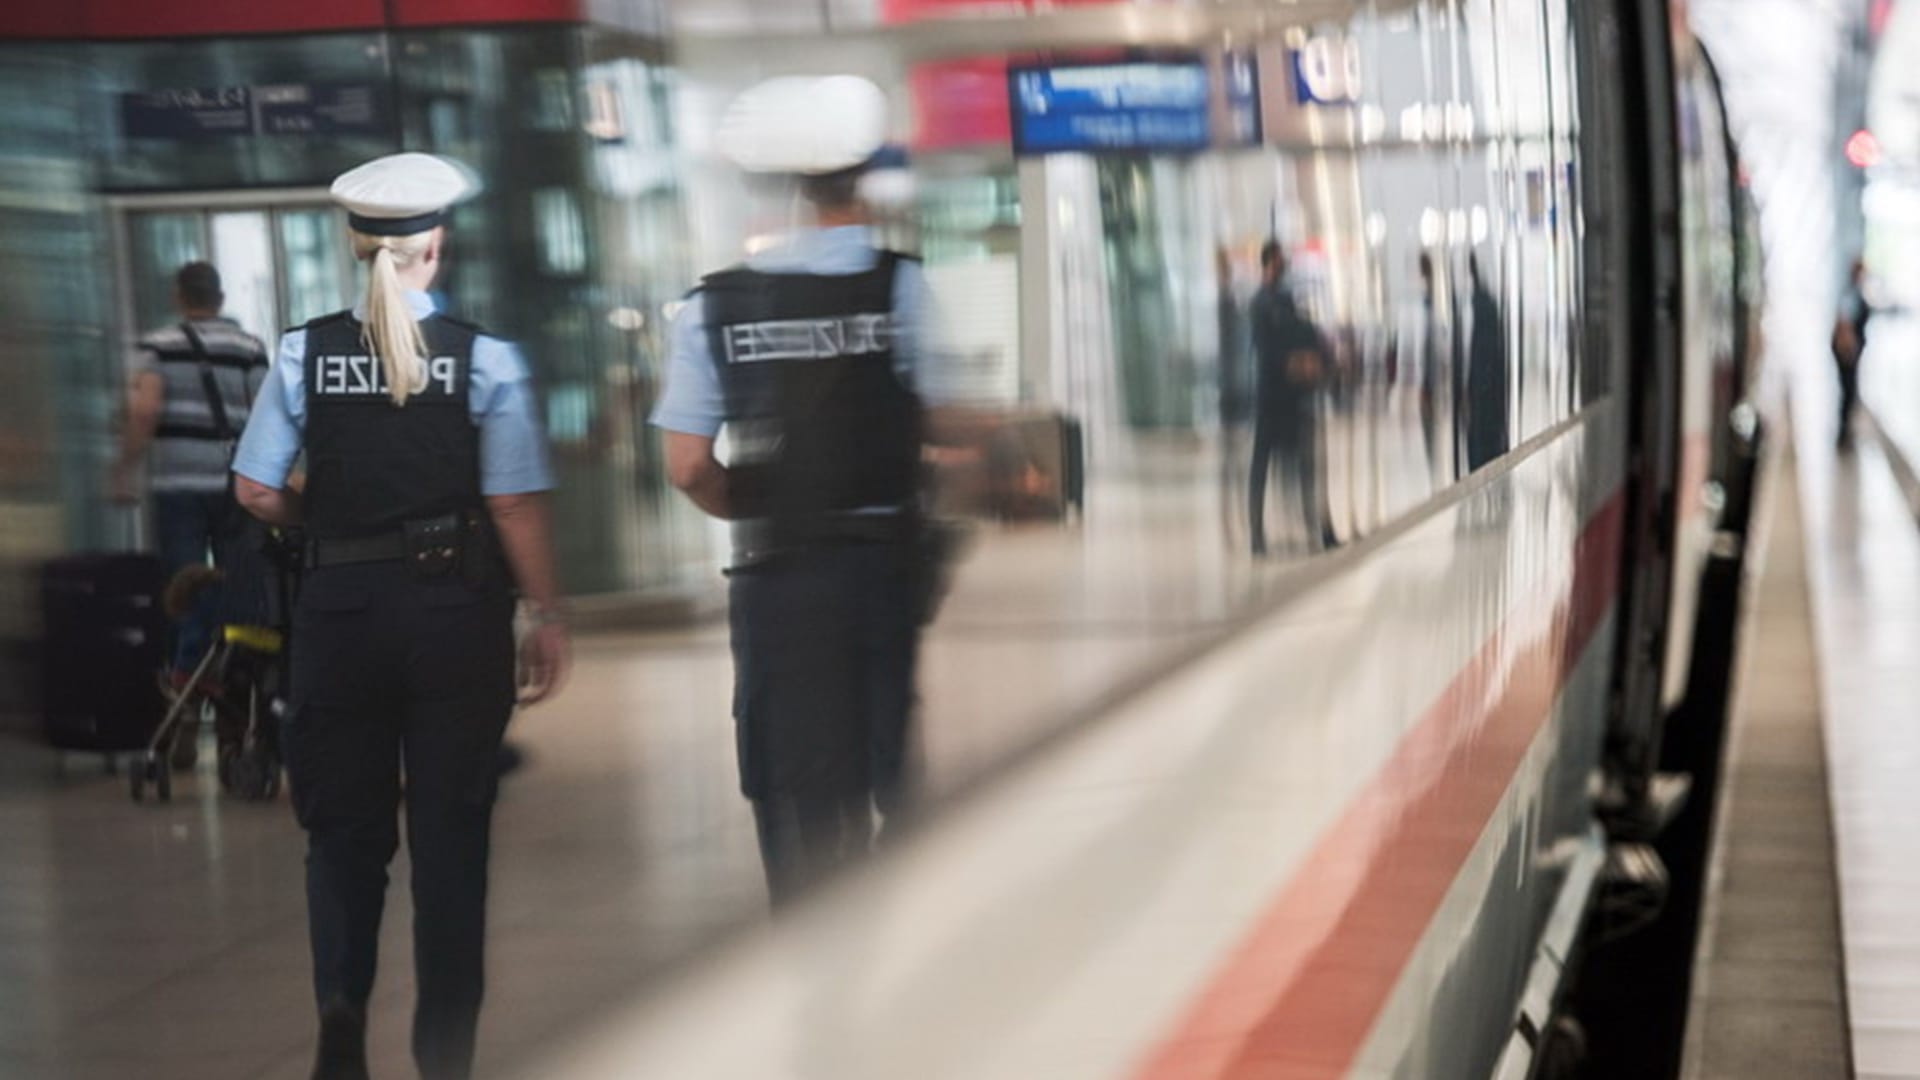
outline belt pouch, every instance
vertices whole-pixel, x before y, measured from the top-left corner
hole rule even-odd
[[[460,569],[465,539],[462,516],[449,514],[433,518],[409,521],[403,524],[407,561],[418,577],[432,579],[445,577]]]

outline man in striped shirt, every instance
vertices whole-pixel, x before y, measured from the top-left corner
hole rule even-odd
[[[239,520],[229,489],[230,451],[247,421],[252,400],[267,372],[267,354],[260,340],[220,314],[224,299],[219,273],[211,264],[196,262],[182,266],[175,276],[175,303],[182,317],[179,323],[156,329],[139,339],[131,357],[126,423],[111,483],[117,500],[135,502],[134,478],[145,461],[158,551],[170,574],[188,565],[204,565],[211,553],[217,566],[223,559],[223,541]],[[175,684],[183,685],[212,640],[214,609],[211,596],[204,600],[181,624],[172,657]]]

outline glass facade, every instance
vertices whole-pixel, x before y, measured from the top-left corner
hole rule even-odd
[[[361,281],[324,188],[343,169],[401,148],[445,153],[469,163],[485,177],[485,192],[456,212],[441,289],[452,310],[523,346],[541,388],[559,476],[557,533],[566,588],[577,594],[677,588],[710,566],[706,526],[667,492],[655,436],[642,422],[660,378],[665,306],[687,288],[690,273],[665,74],[652,43],[579,25],[8,47],[0,71],[0,150],[9,178],[0,206],[9,383],[7,432],[34,452],[0,455],[0,497],[44,499],[55,538],[34,543],[35,553],[134,543],[134,518],[99,497],[120,406],[125,345],[142,331],[172,319],[171,273],[185,261],[212,260],[227,279],[228,312],[261,337],[351,303]],[[222,129],[222,105],[250,101],[245,130]]]
[[[0,697],[11,698],[32,686],[30,644],[36,632],[36,571],[46,558],[64,549],[130,540],[108,534],[115,520],[103,507],[102,486],[111,405],[105,390],[118,379],[107,330],[105,237],[94,188],[96,160],[84,137],[92,75],[76,50],[38,46],[0,49],[0,222],[0,358],[7,389],[0,397],[0,677]],[[0,700],[0,716],[24,714],[21,700]]]

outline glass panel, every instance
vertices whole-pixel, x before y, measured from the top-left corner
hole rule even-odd
[[[341,33],[126,42],[93,46],[87,67],[97,89],[98,110],[85,122],[99,156],[101,183],[109,189],[195,190],[322,183],[353,165],[397,148],[391,100],[391,78],[385,37],[377,34]],[[306,101],[305,112],[330,114],[337,126],[322,131],[261,127],[250,133],[186,139],[131,118],[121,108],[121,95],[215,88],[248,93],[258,108],[264,95],[278,98],[279,124],[299,126],[303,107],[287,100]],[[371,108],[357,113],[344,107],[354,95],[364,95]]]
[[[128,223],[133,325],[126,328],[132,335],[177,320],[177,311],[173,299],[175,273],[184,264],[206,258],[203,216],[197,211],[178,212],[143,212],[130,214]]]
[[[97,201],[85,196],[94,174],[88,146],[94,76],[77,47],[39,42],[0,48],[0,240],[0,363],[8,388],[0,400],[0,518],[6,539],[0,554],[0,698],[21,718],[33,711],[23,689],[33,684],[23,667],[39,623],[35,568],[40,560],[67,550],[118,548],[133,542],[132,517],[101,496],[114,423],[122,402],[121,342],[108,336],[114,277],[105,253],[108,237]]]
[[[283,291],[282,326],[297,326],[313,318],[349,306],[351,283],[344,228],[334,210],[326,208],[282,210],[277,215],[282,258],[281,275]]]
[[[278,329],[277,294],[273,246],[267,211],[214,213],[209,220],[214,264],[220,273],[226,298],[225,314],[234,319],[246,330],[265,339],[273,337]]]
[[[585,232],[578,203],[567,188],[555,187],[534,192],[534,220],[542,270],[551,275],[577,275],[585,269],[587,256]]]

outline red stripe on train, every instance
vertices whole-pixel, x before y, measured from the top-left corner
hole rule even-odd
[[[1614,599],[1625,498],[1617,492],[1588,520],[1576,544],[1574,581],[1552,603],[1551,614],[1526,642],[1511,639],[1530,627],[1511,616],[1405,735],[1390,759],[1323,836],[1295,876],[1181,1022],[1135,1074],[1138,1080],[1296,1080],[1341,1076],[1350,1069],[1407,963],[1506,791],[1565,683]]]

